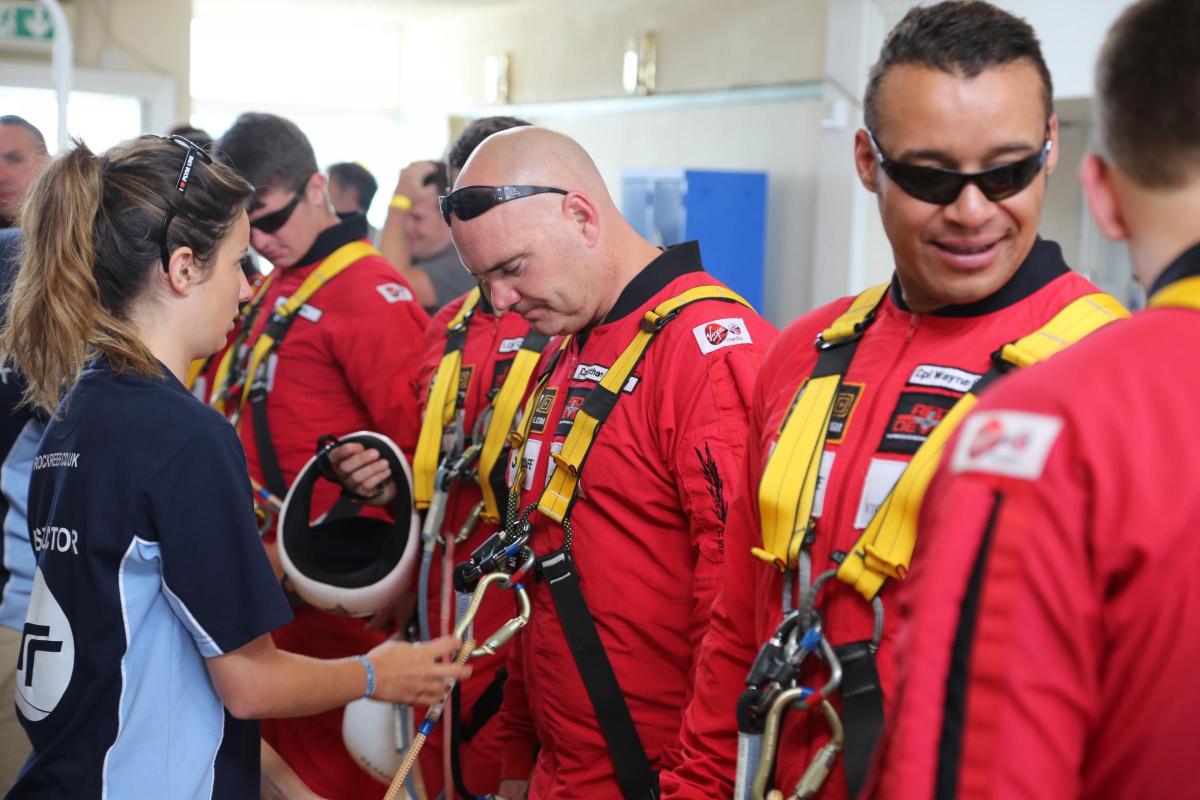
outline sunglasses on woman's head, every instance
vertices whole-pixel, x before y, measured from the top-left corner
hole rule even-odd
[[[211,155],[205,150],[188,139],[178,135],[172,135],[161,140],[175,144],[185,149],[186,153],[175,186],[181,200],[185,193],[197,158],[206,164],[212,165],[213,161]],[[176,203],[171,202],[164,220],[160,236],[160,253],[164,271],[169,271],[169,253],[167,247],[167,236],[169,227],[177,213]]]
[[[979,172],[968,173],[895,161],[885,156],[872,133],[868,131],[870,142],[879,164],[891,180],[908,194],[915,198],[931,204],[946,205],[954,203],[969,182],[975,184],[989,201],[996,202],[1012,197],[1027,188],[1040,172],[1051,150],[1052,142],[1048,137],[1043,147],[1038,153],[1017,161]]]
[[[567,195],[567,191],[555,187],[524,185],[507,185],[485,186],[475,185],[457,189],[450,194],[439,198],[439,204],[442,215],[447,225],[451,224],[451,214],[464,221],[478,217],[495,206],[512,200],[544,193],[552,193]]]

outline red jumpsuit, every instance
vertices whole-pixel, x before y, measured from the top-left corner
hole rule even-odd
[[[1199,512],[1200,447],[1190,427],[1200,395],[1200,374],[1193,368],[1200,339],[1200,312],[1190,309],[1152,309],[1102,330],[1050,361],[1006,379],[986,395],[950,444],[922,513],[921,558],[902,594],[904,655],[875,797],[896,798],[1158,798],[1195,796],[1196,725],[1200,704],[1194,681],[1200,668]],[[1166,280],[1200,275],[1199,246],[1175,264]]]
[[[903,306],[895,283],[858,347],[840,390],[847,395],[832,418],[814,514],[817,519],[812,555],[814,576],[835,567],[841,554],[850,550],[912,455],[955,402],[990,366],[990,355],[1002,345],[1036,330],[1074,299],[1098,290],[1064,266],[1058,246],[1040,240],[1010,281],[995,294],[979,302],[927,314],[912,313]],[[768,456],[799,385],[813,370],[818,354],[813,344],[818,334],[849,307],[852,298],[844,298],[801,317],[786,330],[769,353],[754,392],[747,457],[738,485],[746,487],[731,504],[724,589],[713,610],[712,625],[701,650],[694,700],[686,712],[683,734],[684,764],[662,778],[663,797],[707,798],[731,796],[736,772],[737,732],[735,707],[755,655],[781,622],[784,574],[750,554],[762,542],[757,493]],[[874,624],[871,608],[853,588],[835,579],[826,583],[815,605],[824,622],[824,634],[833,645],[871,640]],[[785,717],[773,785],[790,792],[816,752],[830,736],[822,714],[794,712]],[[897,625],[889,616],[876,658],[884,699],[889,698],[894,684]],[[840,761],[818,796],[838,799],[848,794]],[[819,687],[828,676],[810,657],[801,676],[802,684]],[[892,593],[885,587],[881,595],[888,615],[893,614]]]
[[[325,434],[342,435],[362,429],[388,434],[411,457],[420,427],[417,387],[423,334],[429,319],[402,278],[383,257],[367,256],[328,282],[296,313],[294,321],[267,368],[272,378],[266,405],[272,438],[284,479],[290,483],[314,452],[318,438]],[[357,766],[344,747],[341,730],[341,708],[310,717],[263,721],[263,736],[314,791],[326,798],[382,797],[383,787]],[[295,610],[295,621],[273,632],[279,648],[320,658],[339,658],[364,653],[387,637],[383,632],[367,632],[361,619],[333,615],[305,606]],[[365,237],[365,224],[358,217],[324,231],[299,266],[288,268],[273,280],[248,341],[253,344],[270,317],[266,311],[295,290],[323,259],[343,244]],[[252,478],[264,481],[254,434],[254,419],[247,405],[239,428]],[[314,494],[313,511],[330,507],[339,492],[333,484],[320,480]]]
[[[530,326],[516,313],[497,315],[483,298],[469,320],[462,358],[462,370],[468,375],[462,407],[466,434],[469,438],[493,391],[498,391]],[[502,746],[499,737],[499,718],[496,714],[474,733],[469,742],[464,741],[459,750],[464,785],[475,795],[494,793],[499,785]],[[464,294],[440,309],[427,329],[425,357],[421,372],[423,405],[428,399],[428,390],[445,350],[448,323],[459,313],[465,299]],[[473,677],[460,684],[463,728],[478,726],[471,712],[505,665],[505,653],[472,660]],[[443,530],[457,532],[483,495],[474,480],[457,482],[449,497]],[[439,726],[420,752],[422,778],[428,796],[435,797],[443,789],[443,728]],[[515,615],[510,592],[488,593],[475,619],[475,632],[484,637]],[[439,543],[434,551],[429,583],[429,618],[433,635],[440,634],[440,625],[443,548]],[[499,528],[481,520],[469,538],[455,545],[454,562],[466,561],[473,550]],[[497,496],[501,514],[506,508],[506,496],[502,490]],[[449,614],[449,628],[454,628],[454,616]],[[480,442],[486,432],[481,429],[477,438]],[[418,720],[425,709],[418,708]]]
[[[776,334],[771,325],[744,306],[706,299],[686,307],[652,342],[589,451],[571,518],[580,585],[652,767],[676,760],[681,714],[690,694],[695,657],[720,580],[725,550],[725,517],[745,439],[748,396],[764,351]],[[509,658],[510,673],[502,714],[506,779],[531,779],[530,799],[620,798],[609,754],[544,580],[527,582],[533,606],[531,623],[518,638]],[[523,455],[531,465],[523,487],[522,505],[537,502],[547,481],[549,454],[562,446],[583,399],[632,340],[646,311],[692,287],[717,283],[701,269],[698,245],[689,242],[666,251],[633,279],[604,321],[571,341],[546,384],[554,403],[535,417]],[[563,529],[534,511],[530,544],[540,557],[562,547]]]

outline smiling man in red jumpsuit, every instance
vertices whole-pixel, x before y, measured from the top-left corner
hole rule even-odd
[[[417,384],[423,333],[429,319],[402,278],[366,241],[366,219],[360,214],[341,221],[333,212],[308,139],[292,122],[270,114],[243,113],[217,144],[217,151],[256,187],[250,211],[251,245],[274,266],[244,324],[248,338],[230,356],[228,370],[216,381],[214,401],[240,417],[239,429],[252,479],[281,497],[314,452],[319,436],[338,436],[364,429],[385,433],[410,455],[416,445],[419,423]],[[381,797],[383,788],[358,767],[342,743],[340,708],[317,716],[266,722],[263,736],[316,793],[329,798]],[[296,608],[294,621],[272,633],[282,649],[322,658],[362,655],[387,637],[382,631],[365,629],[363,621],[306,607]],[[342,256],[346,268],[331,277],[297,309],[282,332],[274,328],[278,347],[251,377],[251,349],[272,322],[272,309],[297,294],[311,276]],[[323,482],[317,487],[314,508],[329,508],[337,497],[337,486]]]
[[[757,694],[743,696],[752,664],[789,609],[814,610],[845,672],[830,705],[785,714],[774,762],[759,773],[767,783],[790,793],[831,735],[830,714],[844,722],[845,747],[815,796],[847,798],[862,784],[894,680],[897,651],[887,573],[866,557],[887,557],[890,538],[866,539],[879,515],[921,492],[891,493],[908,465],[963,396],[992,372],[993,352],[1042,328],[1072,302],[1097,290],[1067,268],[1057,245],[1037,237],[1047,179],[1057,160],[1058,125],[1052,109],[1050,80],[1034,33],[1025,22],[983,2],[950,2],[912,9],[889,35],[866,88],[865,128],[856,136],[854,156],[862,184],[876,195],[895,261],[891,285],[814,310],[787,328],[768,355],[754,393],[747,456],[727,527],[725,586],[713,610],[712,627],[701,650],[694,699],[685,716],[683,765],[662,776],[663,797],[709,798],[734,794],[740,748],[745,769],[737,787],[749,795],[757,737],[766,725]],[[829,670],[812,655],[779,684],[821,689]],[[1088,320],[1113,318],[1111,299],[1085,303]],[[807,452],[788,438],[808,422],[813,432]],[[808,495],[792,494],[787,481],[803,476]],[[832,572],[811,604],[812,580]],[[832,380],[827,402],[815,400],[828,378]],[[908,564],[900,557],[890,571],[901,578]],[[858,324],[833,324],[850,313]]]
[[[1194,679],[1200,670],[1198,546],[1200,450],[1192,428],[1200,386],[1195,357],[1200,341],[1200,93],[1200,7],[1190,0],[1146,0],[1125,11],[1110,33],[1096,73],[1100,152],[1087,158],[1081,175],[1097,223],[1111,239],[1127,240],[1137,280],[1149,292],[1148,310],[999,385],[964,422],[956,443],[951,443],[922,517],[926,551],[904,596],[906,653],[877,798],[1160,798],[1195,796],[1196,720],[1200,710]]]
[[[677,758],[679,724],[725,552],[725,518],[744,441],[747,394],[774,329],[703,271],[696,242],[661,250],[638,236],[620,215],[595,166],[576,142],[542,128],[520,128],[490,137],[474,154],[444,204],[460,254],[497,310],[519,314],[541,335],[568,335],[565,347],[555,350],[527,409],[521,446],[509,469],[532,532],[528,541],[541,560],[540,579],[529,583],[534,615],[512,650],[501,720],[505,748],[503,796],[536,798],[596,798],[650,796],[655,770]],[[648,342],[640,361],[627,354],[633,342]]]

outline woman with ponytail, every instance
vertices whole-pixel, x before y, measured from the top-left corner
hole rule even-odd
[[[96,156],[80,143],[50,163],[34,186],[23,212],[24,247],[0,344],[27,378],[26,401],[52,416],[34,464],[29,495],[29,529],[38,563],[18,660],[16,704],[34,749],[8,798],[254,798],[261,792],[258,718],[309,714],[343,705],[364,694],[391,701],[428,703],[440,698],[447,677],[465,677],[467,670],[436,662],[456,649],[449,639],[418,646],[389,641],[359,659],[317,660],[276,650],[267,632],[290,619],[290,611],[258,540],[244,455],[234,431],[223,418],[190,395],[181,382],[191,361],[218,351],[250,291],[239,265],[248,245],[250,185],[184,138],[143,137]],[[270,775],[281,763],[266,750],[261,789],[305,793]]]

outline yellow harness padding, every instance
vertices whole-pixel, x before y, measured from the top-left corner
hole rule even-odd
[[[977,395],[968,391],[955,405],[919,448],[866,529],[837,570],[838,578],[856,589],[868,602],[875,597],[889,577],[904,578],[907,574],[917,537],[917,523],[921,502],[938,464],[945,444],[961,420],[977,402]],[[1044,360],[1103,326],[1129,314],[1113,297],[1097,293],[1082,297],[1069,304],[1038,330],[1002,348],[998,357],[1008,368],[1025,366]],[[772,489],[777,493],[776,504],[786,503],[788,497],[777,476],[774,485],[767,485],[772,463],[782,458],[795,458],[785,452],[785,437],[790,427],[800,427],[794,413],[784,422],[784,429],[760,485],[760,511],[763,515],[764,549],[755,549],[756,556],[792,569],[799,551],[799,543],[784,553],[769,549],[763,499]],[[815,452],[808,457],[818,463],[824,448],[824,425]],[[806,510],[804,531],[811,523],[811,497],[807,506],[792,506]],[[978,385],[984,384],[996,375],[989,373]],[[824,415],[827,426],[830,411],[826,409]]]
[[[214,376],[214,384],[210,397],[210,404],[224,415],[226,407],[225,402],[231,391],[231,380],[232,366],[237,353],[248,335],[261,305],[274,278],[279,274],[279,270],[275,270],[263,280],[255,295],[245,307],[242,317],[243,328],[235,341],[224,353]]]
[[[195,387],[195,383],[200,374],[208,362],[208,358],[200,358],[192,361],[189,365],[188,370],[184,384],[189,391]]]
[[[484,438],[477,475],[483,498],[484,508],[480,516],[484,521],[495,524],[501,520],[501,511],[490,478],[513,428],[516,414],[529,381],[539,361],[545,340],[530,330],[523,339],[522,345],[515,356],[500,390],[492,401],[493,411]],[[537,347],[532,343],[535,338],[540,340]]]
[[[835,399],[842,377],[841,372],[807,379],[801,386],[793,399],[773,452],[769,458],[760,483],[758,499],[763,535],[763,547],[751,550],[755,556],[775,565],[780,570],[796,568],[800,550],[811,526],[819,468]],[[861,334],[891,285],[879,284],[860,293],[852,303],[819,337],[824,346],[835,346]]]
[[[598,386],[590,392],[583,407],[578,411],[561,453],[552,456],[557,467],[538,504],[539,509],[561,525],[573,502],[583,464],[599,429],[652,340],[686,305],[703,300],[713,299],[740,304],[753,310],[748,301],[723,286],[707,285],[692,288],[662,303],[644,315],[637,334],[608,371]],[[550,368],[529,396],[524,408],[520,429],[509,436],[513,454],[517,457],[515,473],[510,485],[510,498],[519,495],[526,470],[522,450],[529,436],[534,411],[553,372]],[[565,336],[559,347],[559,355],[569,347],[572,336]],[[604,401],[591,401],[593,394]]]
[[[377,250],[365,242],[355,241],[341,246],[326,258],[301,284],[298,288],[281,306],[274,310],[272,317],[259,336],[250,352],[248,365],[245,372],[247,387],[254,381],[268,356],[272,353],[279,343],[270,332],[273,320],[286,321],[322,288],[328,282],[361,259],[371,255],[379,255]],[[249,395],[248,391],[242,390],[239,409],[244,409]]]
[[[418,509],[428,508],[433,497],[435,476],[439,464],[443,435],[446,426],[451,424],[456,413],[457,399],[461,393],[462,353],[465,346],[467,325],[480,300],[480,291],[477,286],[469,292],[458,312],[447,326],[447,346],[433,379],[413,464],[415,502]]]
[[[752,308],[742,297],[722,286],[708,285],[690,289],[664,302],[645,314],[635,337],[609,369],[597,387],[591,391],[578,412],[560,453],[551,455],[556,468],[537,506],[544,515],[562,525],[575,499],[580,472],[597,433],[650,344],[666,325],[687,305],[704,300],[719,300],[737,303]]]
[[[1147,308],[1173,307],[1190,308],[1200,310],[1200,276],[1185,277],[1169,284],[1153,294],[1149,299],[1147,304]]]

